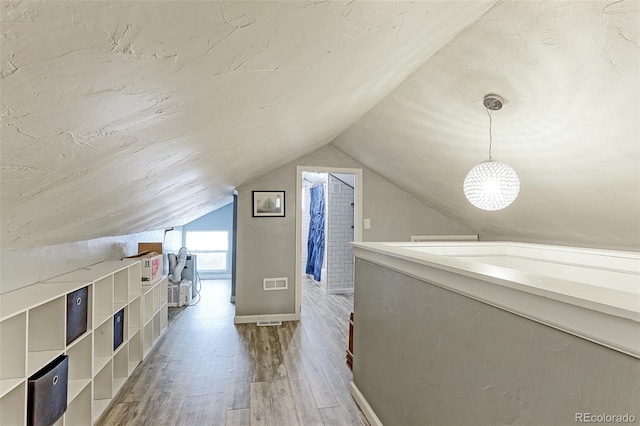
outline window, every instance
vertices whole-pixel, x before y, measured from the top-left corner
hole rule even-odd
[[[229,231],[186,231],[186,246],[192,253],[197,255],[198,270],[203,271],[209,271],[224,272],[228,271]]]

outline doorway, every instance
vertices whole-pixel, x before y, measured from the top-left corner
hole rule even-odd
[[[302,295],[302,282],[307,281],[306,276],[318,283],[326,294],[333,294],[353,292],[353,274],[350,275],[345,266],[353,268],[353,259],[348,241],[362,241],[362,169],[322,167],[297,166],[296,227],[296,270],[295,283],[296,315],[300,316]],[[317,216],[323,214],[324,229],[319,231],[316,222],[311,221],[312,197],[316,203],[320,197],[325,211],[319,210],[317,204],[313,213]],[[307,261],[310,253],[313,257],[311,266]],[[316,229],[307,229],[309,224]]]

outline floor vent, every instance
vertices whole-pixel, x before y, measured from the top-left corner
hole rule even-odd
[[[257,326],[278,326],[282,325],[282,321],[258,321],[257,324]]]
[[[288,289],[288,278],[283,277],[281,278],[267,278],[263,279],[263,290],[267,291],[268,290],[284,290]]]

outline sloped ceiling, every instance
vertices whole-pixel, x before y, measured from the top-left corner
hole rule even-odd
[[[428,60],[387,97],[334,141],[334,146],[373,169],[444,214],[485,236],[564,243],[591,246],[640,249],[640,20],[640,3],[636,1],[516,2],[505,1],[497,4],[479,20],[468,27]],[[488,158],[489,119],[481,101],[486,93],[498,93],[509,100],[503,109],[493,113],[493,158],[511,165],[517,172],[521,181],[520,195],[512,205],[501,211],[484,213],[467,202],[462,189],[465,176],[474,165]]]
[[[231,190],[329,142],[441,212],[483,235],[615,247],[640,247],[639,10],[638,1],[523,2],[463,1],[306,1],[146,1],[2,2],[0,37],[1,243],[4,250],[132,233],[187,223],[223,204]],[[461,189],[467,170],[488,156],[488,121],[481,99],[490,91],[503,95],[510,102],[493,116],[493,157],[514,166],[522,180],[520,197],[504,211],[485,213],[468,204]]]
[[[222,205],[232,189],[328,143],[366,113],[447,42],[489,9],[494,1],[367,2],[291,1],[146,1],[2,2],[1,33],[1,234],[3,250],[46,245],[158,229],[186,223]]]

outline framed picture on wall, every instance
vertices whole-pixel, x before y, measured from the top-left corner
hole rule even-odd
[[[253,199],[253,217],[285,217],[285,191],[252,191]]]

